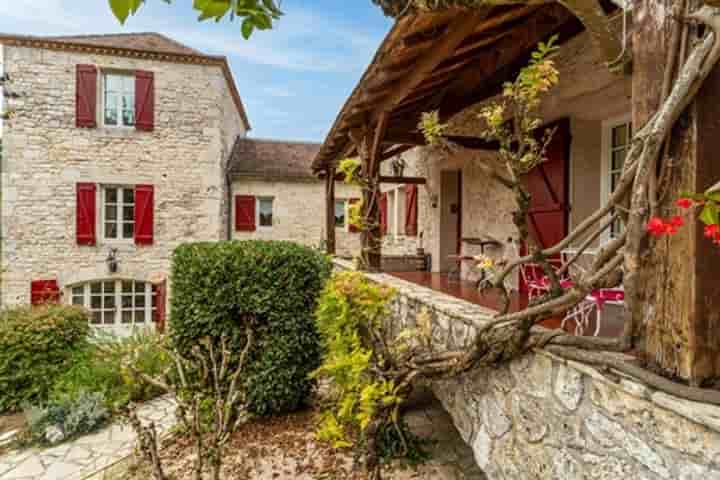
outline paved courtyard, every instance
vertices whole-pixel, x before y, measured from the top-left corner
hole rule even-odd
[[[135,435],[130,426],[115,423],[97,432],[57,446],[45,449],[34,448],[20,451],[14,451],[0,457],[0,479],[5,480],[82,480],[97,471],[112,465],[130,454],[135,446]],[[155,422],[160,433],[165,433],[175,424],[174,402],[164,396],[140,407],[139,415],[142,420]]]

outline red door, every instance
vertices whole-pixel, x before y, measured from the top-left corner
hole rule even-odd
[[[524,184],[531,196],[531,203],[528,218],[529,227],[531,232],[543,248],[551,247],[563,239],[568,234],[569,210],[569,171],[568,173],[571,140],[569,119],[564,119],[540,128],[540,132],[544,132],[549,128],[557,128],[547,148],[547,161],[534,168],[529,174],[524,177]],[[526,294],[527,290],[521,276],[520,291]]]

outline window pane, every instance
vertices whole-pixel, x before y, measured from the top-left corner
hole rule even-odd
[[[335,223],[337,227],[345,227],[345,201],[335,201]]]
[[[258,201],[259,221],[259,225],[262,226],[269,227],[273,225],[273,199],[261,199]]]
[[[91,293],[94,294],[99,294],[101,291],[101,284],[98,282],[91,284]]]
[[[123,220],[128,221],[134,221],[134,206],[124,206],[123,209]]]
[[[122,308],[123,310],[128,309],[132,309],[133,305],[132,303],[133,297],[130,295],[123,295],[122,298]]]
[[[618,170],[622,168],[624,164],[627,152],[626,149],[621,149],[613,151],[612,156],[612,170]]]
[[[122,292],[125,293],[132,293],[133,291],[133,282],[129,281],[123,281],[122,284]]]
[[[134,238],[134,223],[124,223],[123,226],[123,238],[126,239],[130,239]]]
[[[108,205],[105,209],[105,215],[106,221],[110,222],[111,221],[115,221],[117,218],[117,208],[116,206]]]
[[[105,202],[108,203],[117,203],[117,189],[113,188],[106,188],[105,191]]]
[[[107,282],[103,282],[103,288],[105,293],[114,293],[115,291],[115,282],[113,281],[105,281]]]
[[[144,323],[145,321],[145,311],[143,310],[136,310],[135,313],[135,323]]]
[[[121,320],[123,324],[128,324],[132,323],[132,319],[133,313],[132,311],[123,311],[122,314],[122,320]]]
[[[145,298],[144,294],[142,295],[136,295],[135,298],[135,307],[138,308],[144,308],[145,306]]]
[[[124,190],[123,188],[123,203],[127,205],[135,204],[134,203],[134,189],[129,188],[125,188]]]
[[[627,144],[628,138],[628,129],[626,123],[613,128],[612,133],[612,141],[613,147],[623,146]]]
[[[91,322],[94,324],[100,324],[102,323],[102,319],[101,312],[93,312]]]
[[[72,304],[75,305],[80,306],[84,306],[84,296],[81,296],[73,295],[72,300]]]
[[[75,296],[83,296],[84,294],[84,288],[83,286],[79,286],[77,287],[73,287],[72,290],[72,294]]]
[[[105,226],[105,237],[108,238],[117,238],[117,224],[113,223],[106,223]]]
[[[118,108],[117,107],[118,97],[114,94],[108,93],[105,98],[104,121],[105,125],[117,125],[118,118],[117,117]]]
[[[122,89],[122,81],[123,77],[117,75],[107,74],[105,77],[105,85],[106,91],[111,91],[116,92]]]
[[[108,295],[104,296],[104,308],[109,309],[114,309],[115,307],[115,297],[112,295]]]
[[[114,324],[115,322],[115,315],[114,311],[104,311],[103,314],[103,323],[106,324]]]

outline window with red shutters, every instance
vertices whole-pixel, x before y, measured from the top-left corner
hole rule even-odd
[[[380,215],[381,231],[381,235],[386,235],[388,228],[388,193],[382,193],[380,200]]]
[[[93,65],[76,65],[76,126],[84,128],[92,128],[96,127],[97,121],[97,116],[96,112],[97,106],[97,68]]]
[[[84,245],[91,246],[96,244],[96,185],[92,183],[78,183],[76,186],[76,240],[78,245]]]
[[[154,238],[154,189],[153,185],[135,185],[135,245],[152,245]]]
[[[60,300],[60,290],[56,280],[36,280],[31,282],[31,304],[35,306],[51,303],[57,304]]]
[[[349,218],[348,222],[349,226],[349,232],[354,233],[359,233],[360,229],[355,225],[351,223]],[[353,205],[359,203],[360,199],[356,198],[352,198],[348,200],[349,205]]]
[[[143,71],[138,70],[135,74],[135,112],[136,118],[135,124],[137,130],[148,131],[154,130],[154,76],[153,72]]]
[[[405,234],[408,236],[417,236],[418,232],[418,189],[417,185],[406,185],[405,190],[406,194],[405,209]]]
[[[256,197],[245,195],[239,195],[235,197],[235,227],[236,231],[245,232],[251,232],[256,230]]]

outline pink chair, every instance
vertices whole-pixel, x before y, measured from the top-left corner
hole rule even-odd
[[[551,291],[551,281],[545,274],[541,265],[534,263],[529,263],[524,265],[520,269],[522,279],[528,290],[528,298],[530,302],[536,297],[544,295]],[[549,259],[548,261],[556,272],[560,269],[562,263],[560,259]],[[561,278],[560,283],[562,288],[565,289],[572,287],[572,281],[567,278]]]
[[[591,315],[594,309],[596,313],[596,322],[594,336],[598,336],[600,332],[602,324],[602,312],[606,304],[623,306],[624,302],[624,291],[621,287],[612,289],[599,289],[586,296],[581,302],[568,312],[561,324],[561,328],[565,328],[566,322],[572,318],[575,322],[575,335],[580,336],[584,335],[586,328],[589,328]]]

